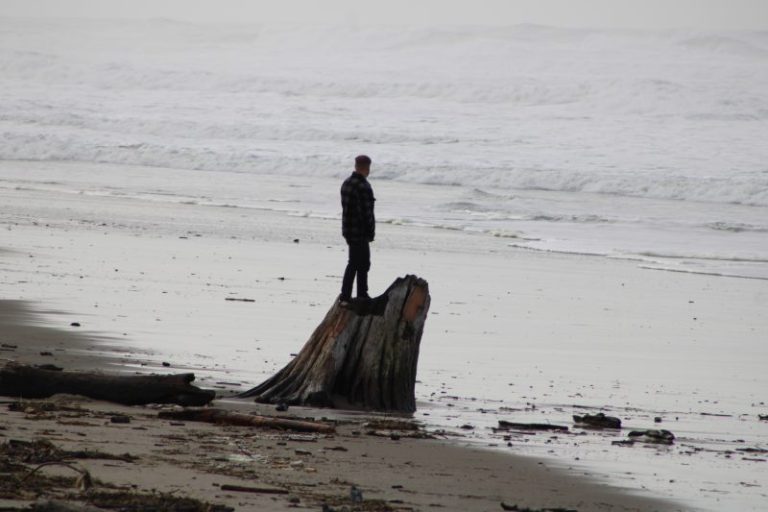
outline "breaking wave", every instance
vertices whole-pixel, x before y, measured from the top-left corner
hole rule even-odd
[[[768,38],[763,32],[711,33],[568,30],[528,25],[514,27],[419,29],[370,28],[341,31],[331,27],[193,25],[166,21],[119,22],[71,20],[0,20],[0,85],[4,95],[0,115],[0,159],[83,161],[198,170],[339,177],[346,172],[350,157],[362,151],[373,154],[378,178],[405,182],[465,186],[511,197],[515,190],[542,190],[768,206],[768,151],[763,141],[768,114]],[[492,198],[479,199],[467,209],[481,211]]]

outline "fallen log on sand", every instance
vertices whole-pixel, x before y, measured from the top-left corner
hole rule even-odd
[[[56,371],[12,363],[0,369],[0,395],[26,399],[47,398],[56,394],[72,394],[127,405],[142,405],[152,403],[164,403],[188,406],[199,406],[207,404],[215,398],[215,392],[190,385],[194,380],[194,374],[190,373],[171,375],[111,375],[95,373]]]
[[[179,411],[164,411],[157,414],[160,419],[207,422],[221,425],[238,426],[245,426],[263,428],[270,428],[303,432],[330,434],[335,432],[335,427],[327,423],[268,416],[259,416],[221,410],[222,409],[205,408],[207,409],[187,409]]]
[[[538,431],[546,431],[569,432],[569,428],[566,426],[556,425],[545,423],[525,423],[511,422],[503,420],[499,420],[497,430],[515,430]]]
[[[370,300],[356,301],[345,307],[335,301],[324,319],[296,357],[274,376],[238,397],[255,397],[256,402],[343,408],[347,407],[387,411],[412,412],[416,409],[414,391],[420,342],[430,302],[427,282],[415,276],[410,275],[396,280],[383,295]]]

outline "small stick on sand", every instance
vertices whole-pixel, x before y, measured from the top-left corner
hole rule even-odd
[[[288,494],[289,490],[278,488],[252,487],[248,486],[233,485],[224,484],[226,485],[221,485],[220,489],[223,491],[244,492],[250,493],[273,494]]]

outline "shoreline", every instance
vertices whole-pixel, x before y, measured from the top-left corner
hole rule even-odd
[[[653,511],[664,512],[685,510],[672,503],[609,486],[595,480],[570,474],[555,465],[533,458],[464,445],[460,440],[393,439],[363,435],[365,421],[375,420],[383,415],[294,407],[285,416],[328,417],[338,422],[336,436],[313,436],[311,441],[287,432],[226,427],[189,422],[183,425],[157,419],[155,411],[171,407],[143,406],[128,407],[79,397],[57,395],[49,399],[25,401],[27,411],[3,414],[0,441],[48,439],[59,448],[70,450],[100,450],[109,453],[129,453],[140,458],[134,462],[90,461],[79,463],[106,485],[143,491],[169,492],[240,509],[282,510],[296,507],[317,510],[322,502],[344,504],[349,485],[356,484],[370,503],[364,510],[424,510],[435,509],[476,511],[500,509],[500,502],[535,508],[567,507],[584,512],[592,510]],[[55,362],[66,365],[66,370],[119,369],[118,359],[105,358],[98,341],[111,338],[66,331],[29,321],[37,316],[28,302],[0,301],[0,327],[4,343],[18,345],[18,349],[3,353],[24,364],[46,364],[52,359],[38,353],[56,351]],[[216,399],[215,407],[270,415],[275,414],[273,407],[232,399]],[[220,484],[251,486],[255,484],[289,490],[289,495],[276,496],[221,491]],[[113,425],[103,419],[114,414],[130,416],[130,425]],[[0,500],[4,506],[27,506],[29,499]],[[53,404],[53,413],[37,414],[40,404]],[[154,441],[158,438],[169,439],[175,450]],[[74,408],[79,421],[70,421]],[[67,474],[52,468],[50,475]]]
[[[387,288],[392,277],[412,272],[429,280],[433,303],[421,347],[416,418],[428,428],[462,431],[466,443],[564,466],[568,474],[587,475],[613,486],[687,504],[687,509],[716,510],[725,505],[760,511],[765,467],[740,449],[760,449],[767,441],[757,414],[766,414],[759,395],[765,381],[760,363],[766,353],[760,337],[768,328],[761,306],[766,286],[758,281],[649,271],[633,262],[511,249],[503,238],[383,223],[376,239],[371,293]],[[335,297],[345,252],[339,245],[336,221],[265,210],[248,210],[113,196],[20,188],[0,190],[7,205],[2,221],[8,235],[0,265],[8,298],[34,299],[44,313],[41,320],[81,334],[107,333],[131,350],[116,353],[115,371],[194,372],[202,388],[245,390],[278,371],[306,341]],[[509,442],[491,430],[499,420],[572,425],[571,416],[587,409],[621,417],[627,428],[617,433],[599,433],[574,427],[568,436],[514,435]],[[668,428],[680,439],[674,446],[613,446],[633,429]],[[282,189],[259,190],[260,197],[284,198]],[[288,191],[311,184],[287,181]],[[248,298],[255,302],[230,301],[226,298]]]

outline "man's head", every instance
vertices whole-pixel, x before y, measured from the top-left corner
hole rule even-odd
[[[366,177],[370,174],[371,159],[366,155],[360,155],[355,158],[355,171],[365,177]]]

